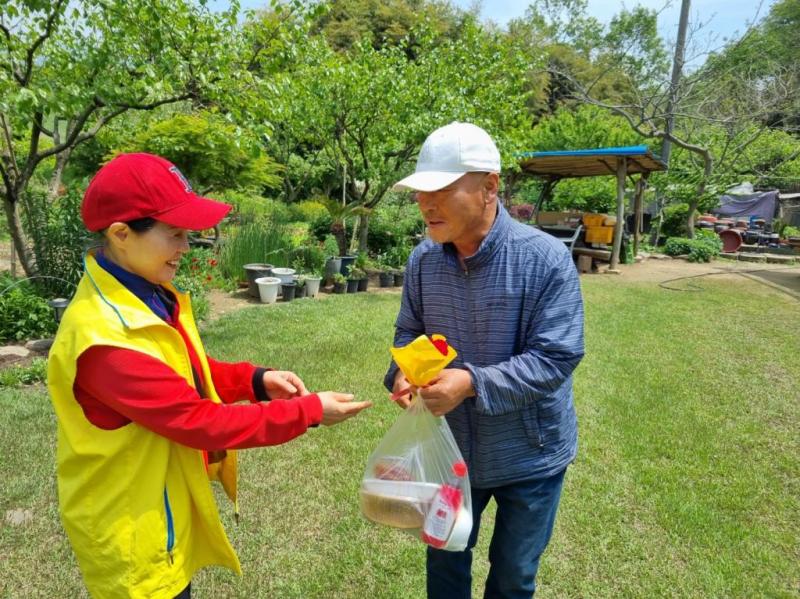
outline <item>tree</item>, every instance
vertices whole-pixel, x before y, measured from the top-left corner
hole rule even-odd
[[[415,58],[409,60],[406,46],[385,46],[376,50],[369,38],[361,40],[347,52],[336,53],[321,39],[308,41],[304,64],[269,81],[267,106],[273,106],[270,121],[279,123],[286,139],[294,140],[294,146],[306,156],[316,153],[321,161],[331,164],[330,173],[346,172],[345,188],[347,201],[371,210],[383,199],[393,183],[408,171],[424,138],[434,129],[453,120],[469,120],[485,127],[495,135],[501,150],[508,159],[519,147],[516,143],[529,126],[525,111],[525,93],[521,82],[526,67],[524,59],[510,40],[484,31],[474,22],[468,22],[458,39],[439,40],[433,32],[422,29],[414,32]],[[366,251],[368,215],[366,211],[360,215],[359,248]]]
[[[109,122],[128,111],[148,111],[164,105],[198,98],[202,88],[227,82],[233,53],[226,50],[236,34],[236,8],[218,14],[187,0],[107,0],[103,2],[55,0],[12,0],[5,2],[0,17],[0,171],[4,207],[17,255],[26,274],[33,275],[37,269],[19,218],[18,208],[36,171],[47,159],[57,159],[50,190],[55,191],[72,149],[96,135]]]
[[[671,173],[650,179],[653,184],[664,183],[670,187],[672,195],[683,195],[689,202],[687,229],[689,236],[693,236],[696,209],[722,190],[735,164],[753,143],[766,132],[769,125],[765,117],[773,107],[782,103],[790,86],[781,84],[765,85],[754,82],[747,92],[758,98],[757,102],[743,97],[731,97],[718,84],[724,79],[720,70],[713,77],[709,71],[682,77],[683,55],[682,42],[676,48],[673,77],[644,78],[628,61],[618,60],[619,70],[630,82],[631,98],[627,100],[602,99],[574,75],[560,70],[557,74],[570,82],[574,99],[603,108],[624,118],[633,131],[644,138],[663,141],[666,149],[673,145],[684,154],[677,165],[670,161]],[[687,182],[691,182],[693,189],[690,193],[684,189]],[[686,12],[688,16],[688,0],[684,0]]]
[[[117,149],[114,153],[143,151],[159,155],[173,162],[202,194],[227,189],[277,189],[281,183],[281,167],[265,154],[259,142],[248,132],[241,129],[218,114],[205,111],[194,114],[181,114],[153,124],[133,137],[128,143]]]

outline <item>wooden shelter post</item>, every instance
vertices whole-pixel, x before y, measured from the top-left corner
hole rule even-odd
[[[624,198],[625,185],[627,173],[627,157],[621,156],[617,162],[616,176],[617,178],[617,205],[616,222],[614,232],[613,246],[610,264],[610,270],[616,270],[619,263],[620,252],[624,225],[624,215],[625,211]]]

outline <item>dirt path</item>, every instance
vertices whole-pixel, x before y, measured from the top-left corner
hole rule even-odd
[[[713,274],[715,279],[729,280],[734,281],[746,276],[759,282],[769,282],[793,281],[795,277],[790,275],[797,273],[796,278],[800,279],[800,266],[788,266],[780,264],[757,263],[718,259],[708,263],[692,263],[682,259],[646,259],[639,263],[620,266],[621,275],[617,275],[626,281],[637,282],[651,282],[657,284],[685,277],[695,277],[708,274]],[[758,274],[771,271],[776,271],[790,276],[763,278]],[[786,291],[800,299],[800,294],[790,285],[781,285],[781,290]]]

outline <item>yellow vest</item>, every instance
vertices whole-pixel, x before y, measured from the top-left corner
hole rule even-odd
[[[228,451],[225,460],[206,469],[202,452],[173,442],[132,422],[115,430],[103,430],[88,422],[73,393],[77,357],[93,345],[114,346],[138,351],[166,363],[194,387],[190,358],[180,333],[161,319],[103,268],[88,254],[84,274],[65,313],[48,358],[48,386],[58,421],[57,473],[61,519],[75,553],[87,587],[93,597],[171,599],[185,588],[198,569],[215,563],[241,573],[240,564],[220,522],[209,479],[219,479],[231,499],[236,503],[236,452]],[[211,379],[207,359],[193,319],[189,297],[170,286],[180,305],[180,321],[200,358],[204,387],[211,401],[220,402]]]

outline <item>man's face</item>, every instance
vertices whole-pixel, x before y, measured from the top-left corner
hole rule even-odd
[[[496,178],[497,174],[477,173],[466,174],[442,189],[432,192],[416,192],[416,200],[432,240],[438,243],[453,243],[458,246],[481,240],[491,226],[496,208],[490,178]]]

